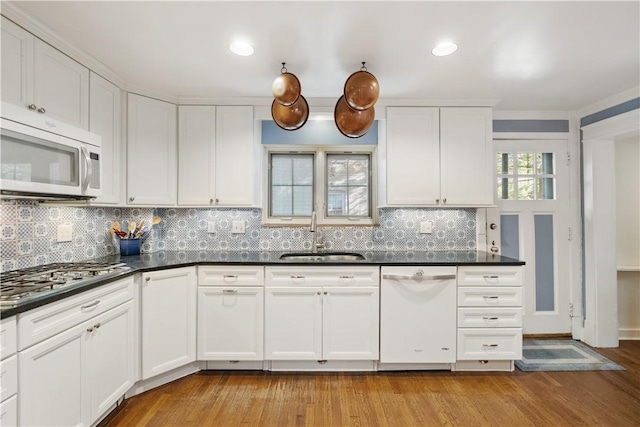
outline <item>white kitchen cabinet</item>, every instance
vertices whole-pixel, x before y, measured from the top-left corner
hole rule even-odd
[[[122,100],[121,91],[118,87],[91,71],[90,80],[89,131],[102,136],[102,155],[100,160],[101,174],[101,183],[102,195],[91,202],[98,204],[121,204],[121,185],[124,173],[122,158],[123,154],[122,149],[121,106]]]
[[[23,107],[86,130],[88,126],[89,116],[89,70],[80,64],[13,23],[2,16],[2,99],[6,101]]]
[[[199,266],[198,271],[198,298],[197,347],[197,360],[238,361],[263,361],[264,299],[264,267],[242,266]]]
[[[5,426],[17,426],[17,418],[18,414],[17,403],[17,396],[14,396],[0,403],[0,425]]]
[[[179,106],[179,129],[178,204],[190,206],[253,206],[256,169],[253,129],[253,107],[245,106]]]
[[[133,322],[133,301],[123,304],[26,349],[19,353],[19,384],[20,396],[19,415],[20,425],[90,425],[115,403],[133,383],[133,374],[135,368]]]
[[[147,379],[192,362],[196,360],[196,306],[197,284],[195,266],[142,273],[141,308],[142,360],[142,379]]]
[[[457,362],[455,370],[513,370],[513,360],[522,359],[522,300],[523,268],[519,266],[460,266],[458,270],[458,301]]]
[[[174,104],[169,103],[130,93],[128,94],[127,153],[127,204],[132,205],[175,205],[177,189],[177,110]]]
[[[408,266],[406,267],[382,267],[381,271],[380,358],[380,363],[452,363],[456,361],[456,267],[446,267]]]
[[[493,204],[491,141],[491,108],[477,108],[387,107],[387,118],[386,154],[387,158],[386,179],[387,206],[484,206]]]
[[[17,415],[18,370],[17,351],[17,326],[16,317],[14,316],[9,318],[3,319],[0,323],[0,425],[5,426],[11,426],[16,425]]]
[[[266,272],[265,309],[265,360],[377,360],[379,352],[379,268],[361,267],[315,267],[297,268],[267,267]]]

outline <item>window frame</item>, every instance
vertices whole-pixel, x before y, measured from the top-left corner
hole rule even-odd
[[[543,155],[550,152],[537,150],[522,150],[516,149],[514,150],[496,151],[496,154],[510,154],[513,170],[512,174],[506,173],[503,169],[502,173],[498,173],[498,158],[494,156],[494,197],[496,201],[521,201],[525,202],[542,201],[552,201],[557,199],[557,169],[556,162],[558,161],[556,153],[552,153],[554,165],[553,173],[537,173],[537,163],[536,154]],[[533,179],[533,198],[520,198],[518,192],[518,184],[519,178]],[[548,178],[552,179],[553,187],[553,198],[538,198],[538,194],[539,186],[536,180],[541,179],[546,179]],[[534,157],[532,173],[522,173],[518,172],[518,154],[530,154]],[[498,189],[498,180],[513,179],[513,190],[514,198],[509,198],[503,199]]]
[[[272,154],[314,154],[313,199],[313,209],[317,213],[317,226],[376,226],[378,222],[377,189],[377,165],[376,146],[303,146],[281,145],[269,145],[264,147],[263,188],[262,226],[310,226],[311,216],[281,217],[271,216],[270,192],[271,180],[270,160]],[[330,216],[326,214],[328,191],[328,184],[326,175],[327,159],[327,154],[338,155],[345,155],[352,154],[369,156],[369,195],[370,215],[366,217]]]

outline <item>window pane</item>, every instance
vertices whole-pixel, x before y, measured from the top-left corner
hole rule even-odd
[[[348,162],[348,172],[349,174],[348,179],[349,185],[368,185],[368,178],[369,174],[368,165],[368,158],[363,159],[350,159]]]
[[[328,188],[327,207],[327,216],[342,216],[347,215],[346,209],[347,201],[347,192],[346,188]]]
[[[297,216],[310,216],[312,212],[313,198],[313,186],[293,186],[293,214]]]
[[[343,158],[328,158],[327,172],[328,184],[331,186],[340,186],[347,185],[347,159]]]
[[[369,216],[368,191],[368,187],[349,187],[348,208],[347,216]]]
[[[527,174],[532,175],[534,172],[534,157],[533,153],[518,153],[518,171],[517,169],[518,174]]]
[[[554,153],[539,153],[536,155],[537,159],[537,174],[555,174]]]
[[[518,178],[518,190],[517,195],[519,200],[534,200],[534,178]]]
[[[293,167],[293,160],[290,156],[282,155],[272,155],[271,162],[272,173],[271,180],[272,185],[292,185]]]
[[[513,174],[513,159],[511,153],[497,153],[497,159],[496,157],[497,166],[496,171],[497,169],[497,174]]]
[[[292,187],[288,186],[273,186],[271,193],[271,215],[276,216],[290,216],[293,214],[292,209]]]
[[[312,185],[313,181],[313,156],[307,156],[303,158],[293,158],[293,183],[296,185]]]
[[[541,200],[555,200],[555,178],[536,178],[536,199]]]
[[[497,177],[497,198],[499,199],[510,200],[514,199],[514,191],[513,178],[501,177]]]

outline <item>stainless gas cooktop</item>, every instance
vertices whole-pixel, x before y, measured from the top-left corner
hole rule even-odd
[[[124,263],[113,263],[84,262],[80,263],[62,263],[50,264],[2,273],[0,277],[0,308],[16,307],[22,304],[50,295],[63,288],[80,286],[108,277],[117,275],[131,269]]]

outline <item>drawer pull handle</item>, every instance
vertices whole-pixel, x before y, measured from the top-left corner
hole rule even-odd
[[[237,360],[230,360],[229,362],[232,364],[237,364],[240,362]]]
[[[303,275],[290,275],[291,279],[303,279],[306,277]]]
[[[224,288],[223,293],[231,294],[235,294],[239,291],[236,289],[225,289]]]
[[[350,275],[343,275],[338,277],[341,279],[354,279],[354,276]]]
[[[498,344],[482,344],[483,348],[497,348],[498,346]]]
[[[321,364],[326,364],[327,362],[327,360],[319,360],[318,363]]]
[[[497,279],[500,277],[497,275],[486,275],[482,277],[485,279]]]
[[[81,309],[85,309],[92,308],[96,306],[100,303],[100,300],[97,300],[93,302],[93,303],[82,306],[81,305]]]
[[[98,329],[101,325],[99,322],[95,324],[94,327],[96,329]]]
[[[223,278],[228,279],[226,278],[233,279],[237,279],[238,277],[238,275],[223,275]]]
[[[417,274],[415,275],[389,275],[385,274],[382,279],[397,280],[412,280],[416,281],[429,280],[441,280],[456,279],[456,274],[446,275],[438,275],[426,276]]]
[[[500,317],[492,316],[483,316],[483,319],[486,320],[498,320],[499,318]]]
[[[497,299],[500,297],[496,296],[486,296],[486,295],[482,297],[485,299]]]

